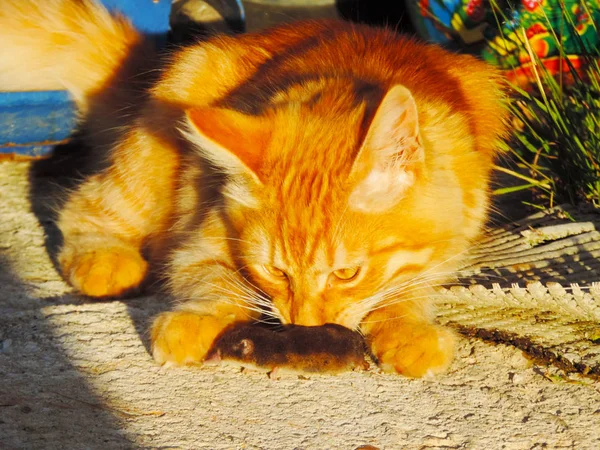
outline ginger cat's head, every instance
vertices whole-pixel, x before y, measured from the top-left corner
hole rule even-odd
[[[285,323],[305,325],[339,324],[356,329],[372,309],[401,300],[403,290],[413,290],[444,279],[479,228],[487,208],[487,179],[492,156],[476,150],[465,116],[441,102],[436,103],[417,97],[403,85],[395,85],[388,88],[359,86],[344,79],[309,81],[275,96],[268,107],[253,116],[225,108],[200,108],[188,110],[187,117],[192,129],[188,136],[215,165],[225,171],[229,180],[224,187],[225,215],[238,240],[235,258],[253,284],[271,299],[274,313]]]

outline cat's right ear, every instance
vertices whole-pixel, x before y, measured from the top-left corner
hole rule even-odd
[[[203,156],[230,175],[245,175],[250,177],[259,184],[261,183],[261,170],[262,152],[270,138],[270,128],[265,119],[259,116],[254,116],[223,108],[194,108],[186,111],[186,116],[188,123],[188,129],[184,134],[189,141],[196,145]]]
[[[355,160],[351,175],[352,178],[360,180],[349,197],[349,205],[354,209],[366,212],[380,213],[396,205],[414,184],[419,173],[423,166],[424,152],[419,129],[419,120],[416,102],[409,90],[401,85],[395,85],[385,95],[371,123],[362,146]]]

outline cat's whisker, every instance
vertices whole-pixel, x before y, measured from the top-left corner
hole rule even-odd
[[[452,271],[453,272],[440,273],[429,276],[418,276],[401,284],[392,287],[381,292],[382,297],[387,297],[400,295],[404,295],[412,291],[438,287],[468,286],[473,284],[456,280],[449,280],[445,278],[450,275],[456,276],[456,272]],[[501,276],[496,276],[493,274],[485,274],[481,276],[488,278],[492,278],[505,279]],[[471,278],[477,279],[477,274],[473,274]]]
[[[229,272],[216,271],[215,275],[217,279],[220,279],[226,286],[207,281],[201,281],[202,285],[209,287],[211,290],[201,297],[205,298],[210,295],[210,291],[223,294],[216,300],[226,299],[232,296],[242,301],[241,303],[251,303],[255,305],[262,306],[261,311],[262,313],[263,309],[268,309],[270,306],[263,297],[255,291],[242,283],[239,279]],[[191,276],[189,281],[192,281]],[[198,301],[197,297],[195,300]]]
[[[371,312],[401,304],[409,302],[413,302],[416,300],[430,300],[435,298],[440,295],[432,295],[412,296],[408,298],[400,298],[392,299],[388,302],[382,303],[372,308],[369,312]]]
[[[412,295],[415,293],[425,291],[430,292],[432,288],[438,287],[442,287],[447,286],[447,282],[436,283],[432,281],[428,281],[420,283],[413,285],[409,285],[403,286],[393,289],[382,292],[380,298],[384,300],[391,298],[399,297],[403,296]]]
[[[415,278],[389,288],[379,292],[379,295],[384,296],[382,297],[394,296],[408,293],[412,291],[426,289],[434,285],[438,286],[442,286],[446,284],[445,277],[446,279],[446,275],[443,275],[439,277],[430,277],[423,279]]]
[[[387,322],[395,320],[400,320],[406,317],[407,317],[408,314],[404,314],[402,315],[385,317],[384,319],[374,320],[364,320],[360,322],[360,326],[370,324],[368,325],[378,323]]]
[[[454,269],[450,271],[446,271],[440,272],[435,270],[439,268],[439,267],[455,259],[465,255],[473,249],[472,245],[470,247],[447,258],[428,268],[422,272],[411,279],[404,282],[405,283],[415,282],[423,279],[428,276],[439,277],[445,275],[456,275],[456,270]]]
[[[225,289],[220,290],[224,293],[229,295],[218,295],[219,289],[216,289],[203,296],[204,300],[212,301],[216,300],[222,303],[225,303],[237,306],[241,308],[268,314],[268,310],[264,312],[262,308],[257,308],[253,303],[253,298],[241,295],[235,292],[231,292]],[[184,304],[187,302],[197,302],[197,298],[190,297],[186,299],[179,299],[180,303]],[[238,300],[244,300],[241,302]]]
[[[427,294],[415,296],[416,292],[429,290],[439,286],[446,286],[454,282],[447,279],[456,275],[456,270],[446,271],[436,271],[436,269],[454,259],[466,254],[472,248],[468,248],[463,251],[453,255],[413,277],[400,283],[383,290],[374,295],[360,301],[351,306],[346,312],[347,316],[365,317],[371,312],[403,303],[424,299],[430,299],[435,296],[434,292],[427,292]]]
[[[221,278],[224,282],[246,294],[245,299],[250,301],[253,304],[259,307],[262,312],[268,311],[272,314],[273,318],[279,319],[283,318],[281,313],[270,300],[270,298],[264,296],[259,292],[246,285],[239,279],[234,274],[242,271],[246,266],[242,266],[235,273],[227,272],[223,273]],[[212,287],[222,291],[229,292],[222,287],[213,284]],[[244,281],[250,283],[246,278],[243,278]]]
[[[264,315],[270,317],[274,319],[278,319],[278,316],[274,312],[269,309],[262,308],[254,305],[251,298],[239,297],[235,300],[227,297],[218,297],[218,300],[222,303],[229,304],[240,308],[244,310],[258,313],[260,317],[260,315]],[[236,300],[246,300],[242,302]]]
[[[244,282],[241,281],[236,277],[233,274],[227,273],[230,282],[234,284],[237,287],[261,300],[266,303],[271,301],[262,290],[252,284],[247,278],[243,278]],[[242,271],[245,267],[245,266],[238,269],[235,273],[237,274]],[[251,285],[249,286],[243,283],[245,282]]]

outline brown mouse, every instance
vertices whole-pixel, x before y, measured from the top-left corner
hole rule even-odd
[[[257,325],[244,324],[235,324],[226,330],[215,342],[207,357],[207,361],[232,361],[244,367],[253,367],[270,372],[271,377],[277,372],[282,370],[303,373],[338,373],[350,370],[367,369],[369,366],[364,357],[364,342],[362,337],[356,332],[337,324],[327,324],[315,327],[295,326],[288,326],[282,331],[273,331]]]

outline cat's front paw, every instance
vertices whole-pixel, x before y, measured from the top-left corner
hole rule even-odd
[[[370,338],[371,351],[378,360],[381,368],[388,372],[396,372],[409,377],[421,377],[440,373],[445,371],[453,360],[455,348],[455,335],[448,329],[425,322],[400,323],[397,327],[385,327]]]
[[[93,297],[109,297],[121,295],[140,285],[147,273],[148,264],[136,249],[116,247],[112,248],[97,249],[85,252],[71,251],[63,251],[59,260],[65,276],[72,285],[83,294]]]
[[[202,315],[190,312],[180,311],[173,311],[160,314],[155,320],[152,327],[152,341],[151,345],[153,358],[160,364],[167,363],[177,365],[191,364],[202,362],[219,334],[229,325],[232,321],[209,315]]]

